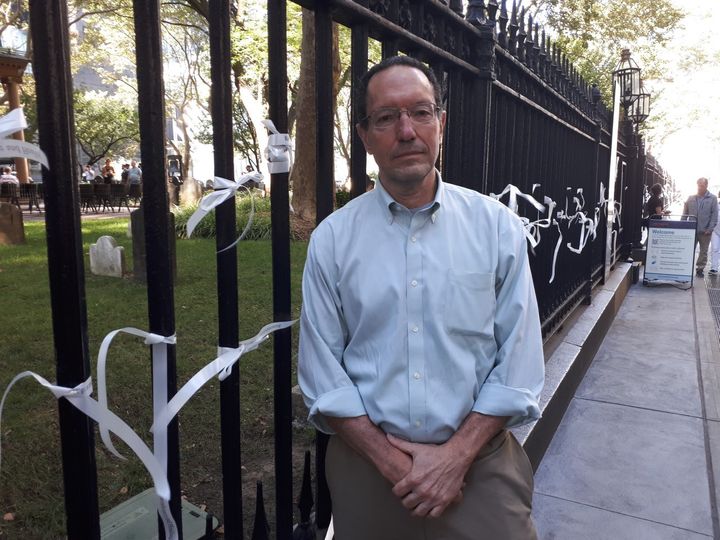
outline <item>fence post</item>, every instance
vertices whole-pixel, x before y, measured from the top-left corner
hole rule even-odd
[[[291,382],[291,333],[289,328],[274,333],[274,414],[276,506],[276,527],[275,534],[277,538],[288,538],[292,535],[293,515],[292,492],[292,423]],[[273,302],[274,321],[290,321],[291,300],[290,267],[289,172],[271,173],[271,211]],[[287,133],[288,125],[287,102],[287,45],[286,30],[287,20],[285,0],[268,0],[268,61],[269,83],[268,94],[269,114],[279,133]]]
[[[210,0],[208,12],[211,71],[211,108],[215,175],[234,181],[232,93],[231,75],[230,0]],[[240,397],[239,362],[232,367],[231,374],[220,383],[221,440],[223,509],[225,534],[229,538],[243,538],[243,512],[242,495]],[[236,238],[236,227],[235,198],[233,197],[216,208],[217,283],[218,297],[218,346],[236,348],[239,341],[239,321],[237,264],[237,247],[224,250]]]
[[[150,332],[169,337],[175,334],[173,269],[171,247],[171,231],[168,199],[165,148],[165,128],[163,66],[159,0],[133,0],[138,92],[138,108],[141,143],[140,147],[143,160],[143,204],[147,266],[147,287],[149,326]],[[171,491],[170,509],[178,529],[179,536],[182,536],[178,418],[176,416],[167,426],[167,473]],[[175,345],[167,345],[167,375],[166,388],[168,401],[177,392]],[[166,536],[160,522],[161,539]]]
[[[483,1],[470,1],[467,8],[466,20],[479,30],[480,36],[474,53],[475,65],[480,71],[480,76],[463,85],[463,102],[475,104],[464,116],[463,137],[463,162],[459,184],[487,194],[489,187],[490,125],[491,121],[493,82],[496,78],[495,69],[495,49],[496,43],[494,9],[486,18]]]
[[[80,224],[77,178],[79,171],[75,149],[72,89],[66,2],[57,0],[30,0],[30,25],[33,41],[33,64],[37,93],[37,112],[40,146],[47,156],[51,169],[43,168],[43,185],[45,192],[48,263],[57,378],[58,386],[74,387],[85,381],[90,375],[84,278],[83,251]],[[58,405],[62,455],[67,534],[70,539],[100,539],[100,534],[93,422],[65,399],[59,399]]]

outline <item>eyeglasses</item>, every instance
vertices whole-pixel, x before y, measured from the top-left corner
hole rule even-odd
[[[371,127],[377,130],[383,130],[394,126],[399,120],[404,111],[415,125],[427,125],[432,123],[436,120],[440,107],[432,103],[420,103],[411,107],[405,108],[386,107],[378,109],[362,119],[361,123],[368,122]]]

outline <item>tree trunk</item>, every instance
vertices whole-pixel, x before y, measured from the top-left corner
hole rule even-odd
[[[316,216],[316,179],[317,175],[316,164],[316,119],[315,64],[314,15],[312,11],[302,8],[302,33],[300,74],[297,86],[296,100],[294,104],[296,112],[295,149],[296,154],[290,178],[293,193],[291,203],[295,213],[295,218],[301,222],[300,226],[314,227]],[[333,23],[333,100],[335,104],[339,88],[341,69],[339,54],[339,32],[337,24]]]
[[[302,8],[302,32],[300,74],[297,88],[296,105],[295,158],[289,180],[292,187],[292,198],[291,203],[294,210],[296,219],[307,224],[314,225],[316,217],[316,141],[315,64],[314,41],[314,16],[312,11]]]

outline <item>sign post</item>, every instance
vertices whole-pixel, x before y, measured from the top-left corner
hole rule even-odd
[[[689,289],[692,285],[697,219],[693,216],[682,216],[681,220],[649,218],[648,223],[648,238],[643,285],[666,282],[673,283],[687,284]]]

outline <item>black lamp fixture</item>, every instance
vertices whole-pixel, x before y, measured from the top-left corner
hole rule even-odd
[[[621,55],[620,61],[612,73],[614,86],[617,81],[619,87],[620,97],[620,102],[627,111],[631,105],[635,102],[641,90],[640,73],[640,68],[631,57],[630,49],[623,49]]]
[[[640,91],[637,95],[634,101],[627,110],[627,117],[637,126],[648,118],[650,110],[650,94],[643,91],[641,83]]]

